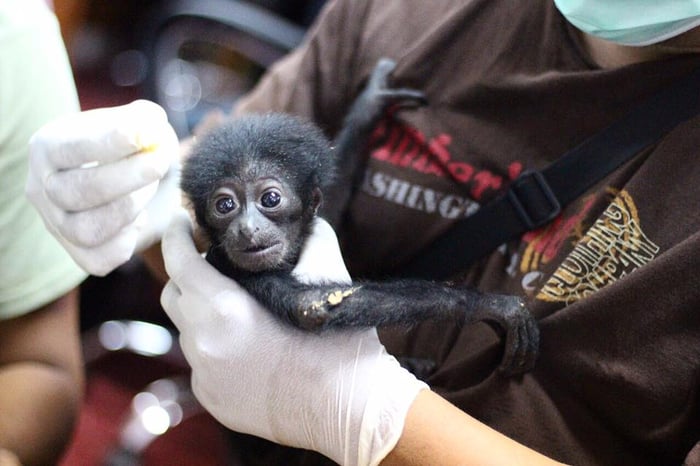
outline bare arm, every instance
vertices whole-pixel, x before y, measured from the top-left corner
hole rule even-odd
[[[501,434],[468,415],[432,391],[424,390],[419,393],[408,412],[403,432],[396,446],[382,462],[382,466],[457,465],[461,466],[474,465],[550,465],[561,464],[538,453]]]
[[[83,375],[77,318],[78,314],[78,292],[74,290],[61,298],[25,316],[0,322],[0,414],[0,447],[16,454],[24,466],[36,464],[55,464],[69,439],[76,419],[82,392]]]

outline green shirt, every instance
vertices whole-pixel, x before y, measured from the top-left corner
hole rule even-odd
[[[79,104],[67,56],[56,19],[42,0],[14,1],[0,0],[0,187],[0,297],[0,319],[22,315],[54,300],[80,283],[86,276],[45,228],[41,218],[25,197],[24,190],[28,168],[28,141],[32,134],[46,122],[63,114],[79,110]]]

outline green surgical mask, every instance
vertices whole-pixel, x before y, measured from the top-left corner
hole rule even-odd
[[[660,42],[680,34],[700,25],[700,0],[554,0],[558,9],[567,20],[580,30],[603,39],[625,45],[642,46]]]

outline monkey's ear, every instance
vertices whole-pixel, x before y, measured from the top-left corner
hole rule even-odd
[[[312,192],[311,206],[313,210],[313,212],[315,215],[318,211],[322,203],[323,199],[323,195],[321,189],[317,186]]]

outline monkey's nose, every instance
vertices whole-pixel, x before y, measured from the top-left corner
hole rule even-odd
[[[255,236],[260,230],[259,226],[252,222],[241,222],[238,226],[238,231],[239,235],[243,237],[252,242]]]

